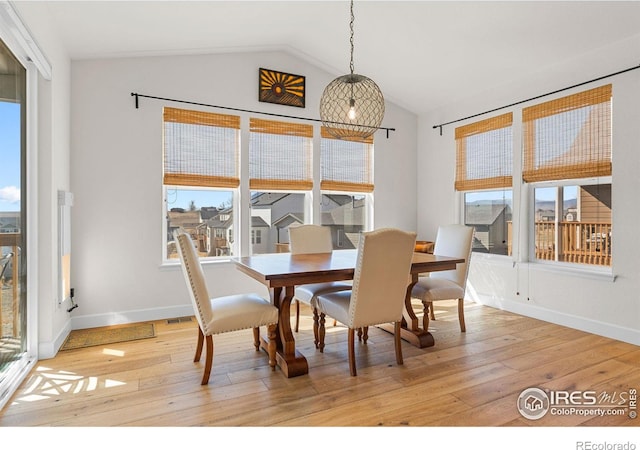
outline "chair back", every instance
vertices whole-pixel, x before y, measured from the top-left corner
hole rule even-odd
[[[349,314],[349,321],[346,325],[353,328],[398,321],[402,318],[404,302],[408,286],[413,253],[415,245],[416,233],[390,228],[386,228],[362,233],[360,238],[352,290]]]
[[[332,237],[330,228],[324,226],[309,224],[305,224],[289,228],[290,250],[292,254],[325,253],[331,253],[333,249]]]
[[[212,333],[206,327],[211,321],[213,314],[210,302],[210,298],[201,264],[193,242],[189,234],[183,231],[177,230],[173,232],[177,249],[180,257],[183,274],[188,287],[190,296],[197,320],[204,335],[208,335]]]
[[[474,228],[465,225],[457,224],[439,226],[436,237],[434,251],[435,255],[447,256],[459,258],[464,258],[466,262],[457,264],[456,270],[433,272],[428,275],[432,278],[446,279],[455,283],[465,290],[466,281],[468,273],[469,262],[471,255]]]

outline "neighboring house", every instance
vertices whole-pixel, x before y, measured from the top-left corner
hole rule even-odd
[[[16,233],[20,232],[20,211],[4,211],[0,213],[0,233]]]
[[[211,256],[226,256],[231,255],[231,246],[234,240],[232,231],[233,223],[233,212],[230,208],[222,210],[215,208],[205,208],[209,211],[202,211],[203,220],[205,219],[211,235],[211,244],[209,254]]]
[[[272,245],[269,239],[271,226],[260,216],[251,216],[251,253],[253,254],[270,253],[275,252],[275,248],[272,249]]]
[[[276,238],[275,242],[276,250],[278,250],[279,244],[289,244],[289,226],[295,225],[304,224],[304,215],[302,214],[287,213],[283,216],[273,221],[273,226],[276,233]]]
[[[168,218],[167,229],[168,237],[167,242],[173,241],[173,231],[181,228],[190,234],[199,252],[208,254],[210,249],[210,234],[207,226],[203,223],[200,210],[185,211],[183,208],[174,208],[168,212]]]
[[[536,222],[554,222],[555,220],[555,210],[553,209],[538,209],[535,213],[535,218]]]
[[[253,194],[251,200],[252,228],[252,253],[271,253],[276,252],[276,244],[288,242],[288,233],[283,230],[296,221],[302,220],[304,223],[304,194],[284,193],[259,192]],[[254,228],[254,224],[262,224],[254,218],[260,217],[264,223],[268,224],[268,229],[262,231],[258,234],[258,229]],[[259,248],[254,242],[259,234],[261,243]],[[261,252],[258,248],[264,249]]]
[[[511,206],[500,203],[496,204],[482,203],[470,205],[465,211],[466,216],[465,221],[466,224],[475,228],[473,250],[479,252],[490,252],[496,254],[507,254],[508,240],[507,236],[508,224],[511,220],[512,216]]]
[[[612,196],[610,184],[604,185],[582,186],[579,190],[579,219],[581,222],[604,223],[611,224],[611,200]]]
[[[354,197],[346,195],[332,195],[323,197],[331,202],[327,205],[322,205],[323,209],[322,213],[321,222],[324,226],[329,226],[332,230],[332,237],[335,249],[350,249],[357,248],[360,234],[364,229],[366,208],[364,200],[355,200]]]

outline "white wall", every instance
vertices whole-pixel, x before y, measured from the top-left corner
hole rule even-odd
[[[52,79],[48,81],[39,76],[37,87],[38,108],[37,117],[37,134],[38,138],[37,165],[37,181],[38,201],[34,209],[29,209],[30,214],[37,214],[37,229],[31,229],[27,232],[37,234],[37,286],[38,304],[37,311],[28,310],[30,316],[37,315],[38,325],[39,356],[43,357],[52,356],[64,340],[70,329],[70,318],[66,310],[69,306],[68,302],[59,303],[58,280],[58,237],[57,194],[58,190],[70,190],[69,160],[70,154],[70,60],[66,51],[49,25],[46,15],[42,13],[41,5],[30,2],[16,2],[14,5],[23,21],[52,66]]]
[[[268,52],[210,55],[168,56],[77,61],[71,64],[71,189],[75,196],[72,212],[72,283],[79,306],[72,314],[72,329],[143,320],[168,318],[192,313],[186,286],[179,267],[161,267],[162,243],[162,109],[164,105],[198,109],[194,106],[140,98],[140,108],[135,110],[132,92],[149,95],[279,114],[317,118],[319,98],[325,85],[335,77],[287,53]],[[375,134],[375,227],[394,226],[409,230],[416,230],[415,164],[417,127],[417,117],[387,102],[383,126],[397,128],[387,139],[384,130]],[[258,102],[258,71],[260,67],[306,76],[306,109]],[[267,296],[266,288],[241,273],[232,264],[214,263],[205,268],[213,295],[223,295],[253,289]],[[246,146],[249,114],[239,113],[242,118],[242,140]],[[215,112],[235,112],[203,108]]]
[[[640,218],[637,196],[640,191],[640,159],[638,151],[640,137],[640,70],[634,70],[623,74],[498,112],[494,115],[514,110],[514,136],[520,128],[515,122],[519,108],[608,83],[613,83],[613,226],[614,232],[612,276],[591,276],[541,264],[528,263],[526,258],[493,257],[477,254],[473,256],[470,268],[468,299],[523,314],[640,345],[640,240],[637,235]],[[433,126],[567,87],[635,66],[640,59],[640,36],[635,39],[598,49],[587,55],[580,55],[560,66],[532,72],[530,79],[494,86],[478,87],[478,96],[419,118],[418,147],[418,171],[424,175],[418,178],[418,231],[424,238],[434,238],[438,224],[459,221],[461,216],[461,198],[453,190],[455,158],[454,130],[458,126],[492,116],[482,116],[444,127],[442,137]],[[519,209],[520,189],[514,188],[514,218],[524,214]],[[514,245],[525,248],[527,244],[526,228]]]

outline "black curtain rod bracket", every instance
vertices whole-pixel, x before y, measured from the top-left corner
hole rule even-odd
[[[500,110],[538,99],[561,92],[588,84],[594,82],[624,73],[635,70],[640,68],[640,64],[629,68],[625,69],[606,75],[570,86],[552,91],[547,93],[523,100],[506,105],[462,118],[432,126],[433,129],[439,128],[440,132],[440,136],[442,136],[442,130],[444,126],[463,121]]]
[[[135,108],[139,110],[139,97],[145,98],[173,102],[181,103],[199,106],[222,109],[254,114],[258,114],[301,120],[319,122],[323,122],[319,119],[307,118],[295,116],[272,113],[249,110],[237,108],[215,105],[190,101],[166,98],[141,94],[133,92],[131,94],[135,99]],[[385,130],[387,139],[389,138],[389,131],[396,131],[396,128],[380,127],[378,129]]]

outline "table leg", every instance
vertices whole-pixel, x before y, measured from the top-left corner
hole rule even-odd
[[[276,361],[278,365],[287,378],[303,375],[308,373],[308,364],[306,358],[295,349],[295,340],[291,329],[290,318],[290,307],[294,292],[294,287],[290,286],[285,288],[280,287],[270,290],[271,302],[279,309],[279,318],[276,351]],[[268,346],[268,337],[262,337],[262,347],[266,350]]]
[[[434,346],[435,342],[432,334],[426,330],[420,328],[418,319],[413,309],[411,302],[411,293],[413,286],[418,282],[418,274],[412,274],[412,279],[410,284],[408,285],[405,297],[405,305],[402,322],[401,333],[401,338],[419,348],[424,348]],[[386,324],[379,327],[389,332],[394,333],[394,324]]]

